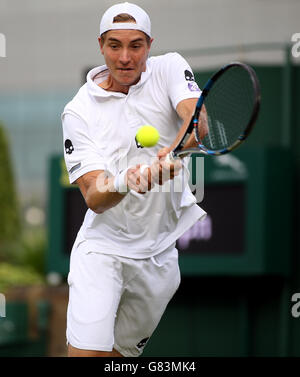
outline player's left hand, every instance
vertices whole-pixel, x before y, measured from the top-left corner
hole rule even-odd
[[[145,166],[139,165],[137,165],[133,168],[128,169],[127,174],[127,178],[126,182],[129,188],[132,190],[136,191],[137,193],[144,194],[148,191],[149,191],[154,187],[154,183],[152,179],[151,178],[151,170]]]

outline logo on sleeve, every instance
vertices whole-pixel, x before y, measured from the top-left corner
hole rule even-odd
[[[189,82],[188,85],[189,90],[193,92],[197,92],[196,91],[200,92],[200,90],[196,82]]]
[[[195,81],[193,73],[188,70],[186,70],[184,71],[185,79],[188,81]]]
[[[81,162],[72,167],[69,171],[69,173],[73,173],[78,169],[81,167]]]
[[[140,349],[144,347],[149,339],[149,337],[143,339],[135,346],[139,349]]]
[[[70,139],[66,139],[64,144],[66,153],[69,154],[70,154],[74,151],[74,147]]]

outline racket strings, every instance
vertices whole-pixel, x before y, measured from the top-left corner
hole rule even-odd
[[[199,138],[198,128],[196,128],[197,138],[199,143],[209,150],[217,151],[226,149],[233,145],[236,141],[245,134],[252,115],[255,99],[253,83],[250,75],[246,70],[238,66],[234,66],[229,69],[220,77],[216,81],[210,90],[204,102],[207,111],[208,131],[207,135],[201,140]]]

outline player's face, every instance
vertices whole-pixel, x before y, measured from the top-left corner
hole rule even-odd
[[[103,42],[99,37],[99,42],[101,51],[104,56],[106,64],[110,72],[112,83],[110,90],[114,90],[128,93],[129,87],[136,84],[139,80],[142,72],[146,70],[146,61],[151,47],[152,39],[149,44],[143,32],[136,30],[123,30],[111,30],[107,32]]]

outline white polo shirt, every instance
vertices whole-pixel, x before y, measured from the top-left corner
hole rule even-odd
[[[159,149],[171,145],[175,138],[182,123],[175,110],[178,103],[186,98],[198,98],[201,92],[193,79],[192,71],[186,61],[178,53],[170,53],[162,56],[152,57],[147,60],[146,71],[142,73],[140,81],[135,85],[130,87],[128,94],[106,91],[97,85],[108,77],[108,71],[105,65],[92,69],[87,76],[87,83],[83,85],[72,101],[67,104],[62,115],[64,142],[64,156],[71,183],[87,172],[95,170],[105,170],[114,175],[124,168],[138,164],[151,165]],[[205,213],[198,205],[187,184],[182,184],[187,182],[188,169],[184,168],[182,174],[161,186],[156,186],[149,192],[143,195],[130,191],[118,205],[100,214],[88,209],[83,223],[77,237],[77,241],[86,240],[86,247],[91,251],[117,255],[134,258],[147,258],[159,253],[171,245]],[[161,135],[158,144],[152,148],[139,148],[134,138],[139,127],[146,124],[154,125]]]

